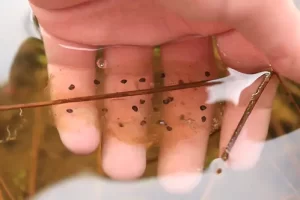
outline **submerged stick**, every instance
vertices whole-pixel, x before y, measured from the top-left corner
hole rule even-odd
[[[209,86],[219,84],[222,82],[212,82],[214,83],[208,82],[211,80],[207,80],[205,81],[201,81],[188,83],[178,84],[179,85],[166,86],[155,88],[139,90],[113,93],[104,94],[88,96],[83,97],[79,97],[64,99],[60,99],[49,101],[31,103],[23,104],[8,105],[0,106],[0,111],[3,111],[16,109],[20,109],[39,107],[49,106],[54,105],[70,103],[75,102],[83,102],[87,101],[100,100],[112,98],[116,98],[134,96],[142,95],[147,94],[159,93],[169,91],[185,89],[200,87]]]
[[[221,158],[225,161],[227,161],[229,158],[229,154],[233,147],[242,129],[251,113],[260,97],[262,93],[266,87],[270,80],[274,72],[272,70],[264,75],[265,76],[263,80],[259,86],[258,87],[256,91],[252,96],[248,105],[234,132],[224,151],[221,156]]]
[[[11,200],[15,200],[15,199],[8,188],[4,181],[2,177],[0,177],[0,185],[2,185],[2,187],[5,192],[9,198]]]
[[[29,196],[33,196],[35,194],[36,190],[36,178],[38,162],[38,156],[40,141],[43,129],[42,113],[42,109],[40,108],[36,108],[34,111],[34,120],[35,122],[33,126],[32,135],[32,140],[31,159],[30,157],[31,162],[30,173],[28,181],[28,190]]]
[[[2,190],[0,188],[0,200],[4,200]]]

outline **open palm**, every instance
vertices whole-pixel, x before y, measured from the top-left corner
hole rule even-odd
[[[291,1],[273,3],[267,0],[263,1],[254,0],[251,5],[246,1],[227,0],[226,5],[216,2],[191,0],[187,1],[147,0],[138,1],[130,0],[84,0],[62,1],[31,0],[33,10],[41,25],[48,61],[48,70],[50,75],[51,95],[53,99],[67,98],[95,94],[95,62],[96,50],[99,46],[122,45],[126,46],[104,49],[104,57],[106,66],[105,93],[151,88],[152,81],[152,54],[153,46],[163,44],[161,48],[162,62],[165,74],[165,84],[194,81],[217,77],[210,36],[217,35],[219,51],[223,61],[231,67],[243,72],[252,73],[262,70],[271,63],[277,72],[296,81],[300,81],[300,73],[290,73],[299,70],[300,59],[296,56],[300,49],[300,19],[298,11]],[[165,130],[166,134],[162,140],[158,171],[160,175],[181,174],[202,170],[205,155],[213,109],[213,105],[205,105],[206,97],[204,89],[189,89],[167,93],[164,98],[172,97],[174,101],[165,106],[162,118],[170,125]],[[141,122],[147,123],[147,118],[151,112],[151,95],[139,96],[105,101],[107,127],[102,138],[103,152],[103,165],[105,172],[113,178],[128,179],[139,177],[145,170],[146,151],[143,145],[130,145],[115,138],[125,133],[128,138],[142,137],[146,135],[146,128]],[[56,122],[62,140],[66,147],[76,153],[89,153],[97,147],[100,139],[99,116],[95,102],[82,102],[55,106],[54,110]],[[251,167],[257,160],[267,133],[272,103],[277,84],[272,84],[265,93],[244,128],[241,137],[232,153],[230,161],[233,167],[244,168]],[[225,111],[220,147],[224,147],[244,110],[243,105],[235,106],[228,104]],[[189,35],[199,35],[204,36],[177,43],[168,43],[169,41]],[[182,117],[193,120],[193,128],[183,122]],[[187,185],[191,184],[194,180],[187,180]],[[173,178],[172,184],[178,186]],[[185,184],[180,180],[180,186]]]

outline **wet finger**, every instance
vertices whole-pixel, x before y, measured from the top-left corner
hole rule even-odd
[[[275,96],[278,83],[274,78],[273,79],[263,93],[242,130],[240,135],[230,155],[229,163],[232,168],[239,169],[247,169],[252,167],[257,163],[264,145],[268,132],[272,108],[272,104]],[[269,67],[269,62],[267,57],[241,34],[236,31],[233,31],[217,37],[217,45],[220,57],[225,64],[239,71],[246,73],[255,73],[264,70]],[[223,151],[230,139],[241,118],[252,95],[256,90],[262,79],[262,77],[249,87],[244,89],[244,91],[241,95],[239,105],[234,105],[230,103],[226,105],[223,123],[221,133],[220,150]]]
[[[159,161],[158,171],[162,185],[168,190],[174,192],[185,192],[191,190],[200,181],[200,177],[193,176],[189,176],[190,173],[201,172],[203,168],[210,128],[212,117],[212,113],[214,106],[205,104],[207,96],[204,88],[195,88],[169,92],[165,93],[163,103],[164,108],[163,119],[167,125],[162,127],[164,130],[164,135],[162,140]],[[161,50],[162,54],[162,62],[165,74],[165,85],[177,84],[183,82],[189,82],[203,80],[213,79],[217,77],[213,56],[211,41],[208,37],[203,39],[195,39],[169,45],[163,46]]]
[[[231,168],[239,170],[244,170],[252,168],[258,161],[264,146],[264,145],[268,132],[272,109],[272,104],[275,97],[278,84],[278,80],[274,77],[273,77],[265,89],[246,122],[242,129],[240,134],[231,151],[229,155],[228,163]],[[222,126],[220,142],[220,154],[222,154],[225,148],[233,134],[233,133],[241,119],[252,96],[255,92],[262,80],[260,77],[257,81],[243,91],[240,97],[240,101],[238,105],[234,105],[231,103],[227,103],[225,110]]]
[[[38,7],[46,9],[61,9],[71,7],[85,3],[92,1],[94,0],[69,0],[63,1],[55,0],[51,1],[45,0],[29,0],[31,4],[32,4]]]
[[[245,73],[255,73],[269,68],[270,62],[263,52],[257,48],[240,33],[236,31],[231,31],[226,33],[218,35],[216,38],[217,42],[217,47],[219,55],[221,59],[226,65]]]
[[[149,112],[151,107],[151,94],[131,97],[105,100],[105,108],[107,111],[105,115],[106,125],[105,136],[103,140],[103,167],[106,173],[111,177],[118,179],[131,179],[136,178],[142,175],[146,166],[146,149],[143,141],[145,141]],[[106,64],[105,74],[106,78],[104,87],[106,93],[127,91],[143,89],[148,89],[153,85],[152,80],[152,62],[153,48],[125,47],[116,48],[118,47],[105,50],[104,57]]]
[[[96,88],[94,84],[95,74],[95,52],[91,51],[81,51],[62,48],[59,44],[64,42],[53,37],[42,31],[48,62],[49,83],[51,99],[62,99],[96,94]],[[98,116],[95,102],[80,102],[76,103],[73,103],[57,105],[53,106],[53,113],[57,128],[63,143],[67,148],[76,153],[89,153],[95,150],[99,142],[100,135],[99,128]]]
[[[235,26],[238,31],[242,33],[245,38],[253,44],[265,54],[275,70],[282,75],[295,81],[299,82],[300,78],[299,74],[300,70],[299,66],[300,60],[298,55],[300,50],[300,12],[294,4],[292,0],[286,1],[261,1],[261,3],[243,13],[236,13],[232,15],[231,23]],[[244,7],[247,8],[248,3],[244,2]]]
[[[199,20],[218,21],[225,23],[234,28],[239,32],[258,49],[264,53],[276,71],[286,77],[298,82],[300,81],[300,59],[298,55],[300,50],[300,13],[295,3],[296,1],[291,0],[283,1],[279,0],[273,1],[253,1],[250,5],[248,1],[237,1],[233,0],[225,1],[206,1],[190,0],[186,1],[178,0],[169,1],[165,0],[160,2],[164,5],[174,10],[186,18],[195,18]]]

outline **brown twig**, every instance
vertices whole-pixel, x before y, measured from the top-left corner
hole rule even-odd
[[[235,143],[243,127],[251,113],[260,97],[262,93],[266,87],[270,80],[274,72],[273,71],[269,71],[271,72],[266,73],[263,80],[259,86],[254,94],[252,94],[252,96],[248,105],[233,134],[224,151],[221,156],[221,158],[225,161],[227,161],[229,158],[229,154]]]
[[[39,107],[49,106],[54,105],[70,103],[75,102],[80,102],[98,100],[113,98],[127,97],[140,95],[147,94],[159,93],[169,91],[185,89],[214,85],[222,83],[220,82],[211,82],[207,81],[203,81],[187,83],[177,85],[167,86],[156,88],[147,89],[131,91],[112,93],[96,95],[82,97],[78,97],[65,99],[59,99],[50,101],[38,102],[23,104],[8,105],[0,106],[0,111],[3,111],[16,109],[20,109]]]
[[[0,200],[4,200],[2,190],[0,188]]]
[[[41,119],[42,117],[42,109],[40,108],[36,108],[34,112],[34,122],[32,133],[32,141],[31,158],[31,162],[30,173],[28,181],[28,192],[29,196],[33,196],[35,194],[36,190],[36,176],[37,172],[38,158],[39,146],[42,133],[43,129],[43,124]]]
[[[6,185],[2,177],[0,177],[0,184],[6,193],[10,200],[15,200],[15,199]]]

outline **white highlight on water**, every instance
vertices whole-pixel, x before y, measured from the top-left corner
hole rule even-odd
[[[60,44],[58,45],[64,48],[73,50],[84,51],[97,51],[103,49],[101,48],[89,48],[77,47],[66,45]]]
[[[237,71],[231,68],[228,68],[229,74],[229,76],[209,81],[207,82],[222,82],[221,84],[209,86],[206,89],[208,96],[206,103],[209,104],[215,103],[223,101],[230,101],[236,105],[238,105],[240,96],[243,90],[250,86],[251,85],[260,77],[266,73],[267,73],[267,71],[261,72],[254,74],[245,74]]]

